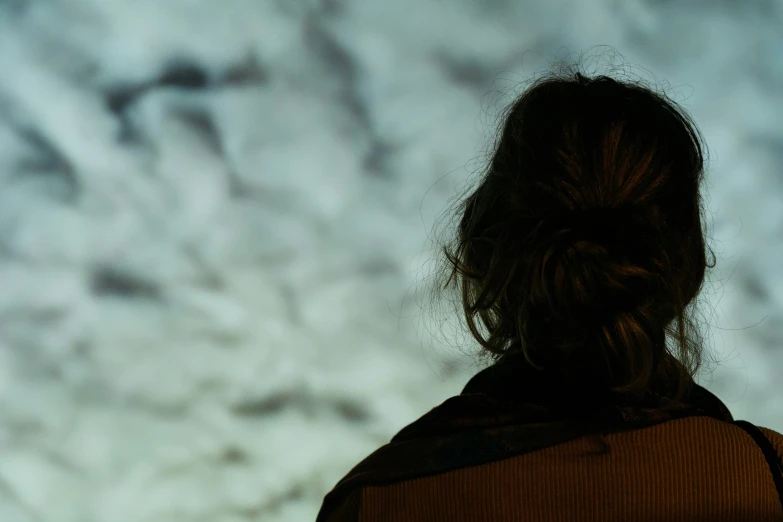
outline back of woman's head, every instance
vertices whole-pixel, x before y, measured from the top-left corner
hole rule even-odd
[[[471,332],[486,354],[495,359],[507,353],[521,352],[531,367],[549,373],[553,381],[629,395],[651,391],[663,382],[677,399],[686,394],[701,363],[702,345],[699,332],[685,312],[702,287],[708,265],[702,222],[703,205],[699,190],[704,173],[703,145],[697,128],[675,102],[639,83],[621,82],[606,76],[590,78],[579,73],[559,72],[540,78],[508,107],[482,180],[460,204],[455,241],[444,248],[447,283],[459,284],[461,306]]]

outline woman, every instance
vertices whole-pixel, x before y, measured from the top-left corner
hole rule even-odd
[[[734,420],[722,401],[693,381],[702,358],[702,341],[687,311],[702,287],[708,265],[702,223],[703,205],[699,190],[704,174],[703,141],[696,127],[678,104],[640,84],[560,71],[537,80],[508,109],[484,177],[459,207],[460,221],[454,243],[444,250],[446,285],[457,283],[468,328],[494,364],[471,379],[461,394],[437,406],[355,467],[326,497],[317,522],[623,520],[783,521],[780,469],[783,434]]]

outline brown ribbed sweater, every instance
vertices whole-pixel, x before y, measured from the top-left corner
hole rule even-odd
[[[563,521],[783,521],[783,512],[769,468],[760,449],[745,431],[734,425],[709,417],[687,417],[669,421],[642,429],[581,438],[508,459],[386,485],[363,487],[352,492],[327,521],[332,522],[450,522]],[[759,427],[775,448],[783,461],[783,435],[772,430]]]

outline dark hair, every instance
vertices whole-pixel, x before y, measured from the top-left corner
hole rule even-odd
[[[459,204],[459,223],[454,240],[443,247],[445,284],[439,291],[456,281],[461,289],[461,307],[472,335],[480,344],[482,352],[495,360],[506,354],[521,352],[530,366],[580,385],[625,395],[656,391],[679,400],[686,395],[702,362],[702,339],[686,310],[702,288],[708,264],[702,222],[703,205],[699,190],[704,174],[703,141],[696,126],[675,101],[637,81],[622,82],[604,75],[591,78],[562,65],[559,72],[551,72],[535,81],[506,109],[488,164],[477,187]],[[480,334],[476,315],[488,335]],[[667,344],[667,334],[674,340],[673,348]]]

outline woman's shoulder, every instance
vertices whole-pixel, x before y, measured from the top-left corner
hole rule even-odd
[[[761,426],[757,426],[762,433],[770,442],[775,449],[779,458],[783,461],[783,434],[766,427]]]

